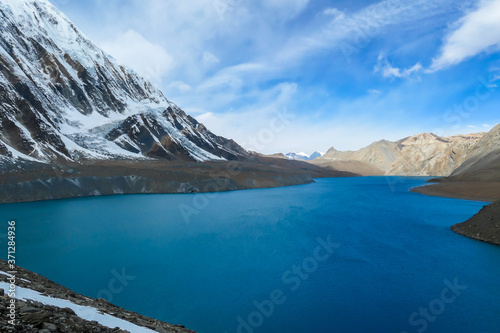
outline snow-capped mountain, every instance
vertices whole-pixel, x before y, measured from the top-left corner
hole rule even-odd
[[[314,159],[322,157],[325,153],[320,152],[316,151],[314,153],[309,156],[310,161],[311,160],[315,160]]]
[[[0,0],[0,155],[42,161],[108,158],[158,158],[172,160],[198,161],[228,159],[237,159],[249,154],[233,141],[215,135],[204,126],[186,114],[146,80],[131,70],[120,65],[84,36],[67,17],[46,0]]]
[[[303,152],[298,153],[294,152],[290,152],[284,155],[291,160],[309,160],[309,155]]]
[[[303,152],[298,153],[294,152],[292,152],[285,154],[286,157],[291,160],[302,160],[309,161],[319,157],[321,157],[325,154],[317,151],[316,150],[313,154],[309,155]]]

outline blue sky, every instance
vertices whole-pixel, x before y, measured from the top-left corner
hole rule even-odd
[[[202,122],[215,133],[234,139],[249,149],[267,153],[295,151],[325,151],[333,146],[338,149],[358,149],[380,139],[396,140],[409,135],[425,132],[448,135],[486,131],[499,122],[500,82],[500,0],[387,0],[383,1],[273,0],[261,1],[239,0],[86,0],[50,0],[61,10],[90,38],[114,57],[149,79],[161,89],[167,97]]]

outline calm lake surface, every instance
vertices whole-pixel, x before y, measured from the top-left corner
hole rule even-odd
[[[359,332],[465,332],[498,333],[500,325],[500,247],[474,241],[450,232],[450,226],[466,220],[480,210],[485,203],[426,196],[409,192],[410,188],[423,184],[426,178],[369,177],[359,178],[319,179],[315,184],[282,188],[243,191],[203,195],[136,195],[88,198],[31,203],[0,205],[0,218],[4,227],[1,257],[6,258],[5,234],[8,220],[15,219],[17,223],[17,263],[87,296],[104,298],[121,307],[176,324],[181,324],[199,332],[298,332],[302,333]]]

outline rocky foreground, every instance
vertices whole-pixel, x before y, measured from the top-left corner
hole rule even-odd
[[[500,200],[485,207],[478,213],[466,222],[454,225],[451,229],[456,233],[478,240],[498,245],[500,245]]]
[[[38,297],[38,301],[27,298],[15,300],[16,312],[16,318],[15,325],[9,324],[9,307],[12,299],[8,296],[9,275],[6,273],[11,270],[5,260],[0,260],[0,285],[5,288],[0,289],[0,332],[50,333],[55,332],[80,333],[95,332],[103,333],[114,332],[147,333],[151,332],[170,333],[195,333],[181,326],[169,324],[128,311],[113,305],[102,299],[92,299],[78,294],[37,274],[15,266],[16,276],[17,298],[27,294],[26,289],[33,295],[39,295],[31,298]],[[43,296],[50,296],[50,301],[39,301],[47,298]],[[117,327],[114,327],[108,323],[116,323]],[[47,303],[60,304],[56,306]]]

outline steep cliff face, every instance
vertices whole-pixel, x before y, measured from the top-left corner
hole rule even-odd
[[[332,148],[321,158],[317,159],[314,163],[321,165],[332,165],[338,169],[343,170],[350,167],[355,169],[347,171],[360,173],[366,175],[389,175],[412,176],[447,176],[465,161],[470,151],[479,141],[484,134],[459,135],[450,137],[442,137],[429,133],[422,133],[394,142],[383,140],[374,143],[357,151],[338,151]]]
[[[161,92],[133,71],[120,65],[90,41],[59,11],[46,0],[0,0],[0,154],[5,157],[31,159],[42,161],[71,160],[86,158],[98,159],[121,158],[143,159],[148,158],[194,161],[237,159],[249,155],[246,151],[234,142],[215,135],[164,97]]]

